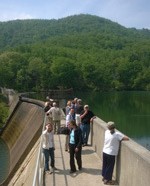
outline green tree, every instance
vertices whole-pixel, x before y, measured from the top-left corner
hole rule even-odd
[[[51,67],[51,71],[54,83],[55,83],[55,87],[62,86],[64,88],[68,88],[72,87],[75,88],[81,83],[79,82],[78,81],[79,75],[75,65],[72,61],[66,58],[62,57],[60,58],[55,59]]]

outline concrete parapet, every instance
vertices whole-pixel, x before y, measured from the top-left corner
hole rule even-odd
[[[125,141],[121,142],[120,150],[118,155],[114,172],[114,178],[118,181],[120,186],[148,186],[150,183],[150,152],[146,149],[132,140],[130,139],[129,141]],[[104,139],[104,134],[107,127],[107,124],[102,120],[98,118],[96,118],[91,128],[91,139],[92,145],[99,157],[102,159],[102,154]]]
[[[129,185],[134,186],[148,186],[150,183],[150,152],[146,149],[140,145],[135,142],[131,140],[128,142],[122,142],[119,156],[118,157],[117,165],[116,170],[117,174],[116,175],[120,185],[123,186]]]

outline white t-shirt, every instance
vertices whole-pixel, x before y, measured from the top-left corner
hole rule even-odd
[[[43,130],[43,143],[42,147],[45,149],[48,149],[54,147],[54,132],[53,131],[49,132],[48,133],[46,129],[44,132]]]
[[[77,114],[75,115],[76,123],[78,126],[81,122],[80,114]]]
[[[116,131],[112,134],[111,135],[110,130],[106,130],[105,133],[105,138],[104,143],[103,152],[110,155],[116,155],[114,156],[118,155],[119,145],[120,145],[120,141],[123,139],[124,135],[117,131]]]

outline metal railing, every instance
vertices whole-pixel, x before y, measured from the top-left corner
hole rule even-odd
[[[41,134],[40,141],[40,143],[38,153],[36,164],[35,173],[34,172],[34,177],[32,186],[41,186],[43,185],[43,181],[44,165],[44,156],[42,152],[42,145],[43,139]],[[45,115],[43,127],[42,132],[44,131],[46,123],[46,117],[47,119],[46,115]]]

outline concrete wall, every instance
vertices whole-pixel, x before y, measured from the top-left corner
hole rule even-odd
[[[8,178],[4,184],[3,185],[7,184],[9,179],[11,178],[18,168],[33,146],[41,134],[42,129],[43,125],[44,119],[45,114],[42,107],[34,103],[29,104],[28,100],[25,100],[25,102],[20,100],[18,105],[17,103],[17,108],[15,108],[15,112],[10,117],[9,121],[5,127],[0,137],[4,140],[8,147],[10,152],[10,159],[9,174]]]
[[[118,156],[116,160],[116,164],[114,172],[114,178],[118,181],[120,186],[149,186],[150,184],[150,151],[149,151],[143,147],[132,140],[130,139],[129,141],[125,141],[121,142],[120,150]],[[91,136],[92,145],[95,150],[100,158],[102,159],[102,152],[104,140],[104,134],[107,127],[107,124],[102,120],[98,118],[97,117],[94,121],[91,132]]]

